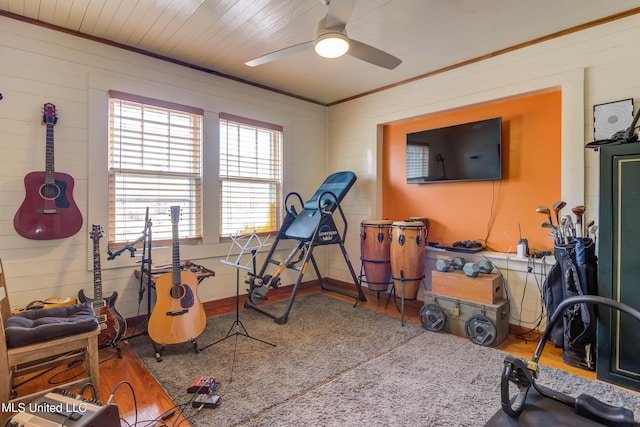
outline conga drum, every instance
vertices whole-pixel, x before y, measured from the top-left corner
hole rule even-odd
[[[430,226],[430,222],[428,218],[426,217],[409,217],[409,218],[405,220],[408,222],[419,221],[423,223],[425,227],[425,238],[429,237],[428,236]]]
[[[391,281],[390,250],[390,232],[392,220],[365,220],[361,222],[361,258],[362,264],[366,278],[365,282],[370,290],[386,292]]]
[[[391,243],[390,248],[392,277],[395,289],[396,295],[401,295],[405,299],[416,299],[420,285],[424,276],[425,260],[426,230],[423,222],[419,221],[397,221],[392,223],[391,232]],[[403,287],[404,281],[404,294],[402,293]]]

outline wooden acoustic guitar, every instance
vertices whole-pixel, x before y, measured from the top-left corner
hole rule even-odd
[[[51,308],[74,305],[78,303],[78,301],[76,298],[64,297],[50,297],[43,300],[38,300],[32,301],[25,306],[15,307],[11,309],[11,315],[25,311],[31,310],[35,310],[47,308]]]
[[[94,282],[94,290],[93,299],[88,297],[81,288],[78,294],[78,300],[83,303],[87,303],[91,305],[98,319],[101,329],[100,335],[98,337],[98,343],[100,348],[111,346],[115,347],[116,345],[125,335],[127,326],[125,318],[115,309],[115,304],[118,294],[114,291],[111,296],[103,299],[101,268],[99,241],[103,234],[103,228],[99,225],[93,225],[90,237],[93,242],[93,260]]]
[[[25,238],[37,240],[45,240],[65,238],[76,234],[82,226],[82,216],[73,198],[74,181],[71,175],[54,171],[54,134],[53,129],[58,120],[54,105],[50,103],[45,103],[42,121],[46,126],[46,160],[45,171],[38,171],[27,174],[24,179],[26,194],[24,201],[14,216],[14,227],[19,234]]]
[[[178,228],[180,210],[180,206],[171,206],[172,235],[172,253],[173,259],[171,272],[162,274],[156,281],[156,302],[151,314],[148,325],[148,335],[157,344],[176,344],[195,340],[204,330],[206,323],[206,314],[202,305],[197,296],[197,277],[193,272],[181,270],[180,262]]]

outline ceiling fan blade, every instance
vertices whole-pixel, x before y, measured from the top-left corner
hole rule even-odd
[[[395,68],[402,63],[402,60],[388,53],[369,45],[352,39],[350,39],[350,47],[348,54],[366,62],[391,70]]]
[[[325,27],[331,29],[336,28],[343,29],[346,25],[350,17],[356,0],[323,0],[327,3],[328,9],[326,19]]]
[[[275,51],[257,58],[253,59],[249,61],[245,62],[245,65],[253,67],[281,59],[288,56],[301,52],[306,50],[313,49],[314,44],[313,40],[299,44],[295,45]]]

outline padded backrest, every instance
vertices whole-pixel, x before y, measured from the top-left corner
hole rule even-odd
[[[348,171],[343,171],[334,173],[325,179],[325,180],[309,200],[305,202],[304,209],[314,210],[318,210],[318,203],[321,207],[327,205],[328,205],[331,212],[336,208],[335,199],[327,194],[319,204],[317,199],[325,192],[329,191],[335,195],[338,203],[340,203],[344,198],[357,179],[355,173]]]
[[[342,172],[337,172],[327,177],[318,189],[308,201],[304,203],[304,209],[294,220],[285,232],[286,237],[301,240],[309,240],[318,226],[322,216],[318,206],[333,213],[337,206],[344,198],[357,179],[356,174],[350,171],[344,171]],[[333,195],[325,194],[330,191]],[[322,195],[322,200],[318,201]]]

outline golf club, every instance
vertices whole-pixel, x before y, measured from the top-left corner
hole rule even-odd
[[[570,219],[565,216],[563,216],[560,220],[560,224],[561,224],[559,228],[561,236],[560,235],[562,242],[563,240],[564,244],[569,244],[570,228],[569,220]]]
[[[572,208],[572,211],[576,217],[576,225],[577,233],[581,234],[582,220],[586,207],[582,205]],[[580,236],[576,235],[576,237],[583,237],[581,236]]]
[[[549,222],[549,223],[553,225],[553,223],[549,208],[545,206],[539,206],[536,208],[536,212],[546,215],[547,215]]]
[[[589,229],[589,231],[593,236],[594,245],[596,242],[596,232],[598,228],[598,226],[597,225],[592,225]]]
[[[556,243],[560,243],[559,240],[558,230],[554,225],[549,222],[544,222],[541,224],[542,228],[549,228],[553,230],[548,234],[553,237],[554,237],[554,242]]]
[[[561,218],[565,221],[565,231],[568,237],[574,238],[576,237],[575,226],[572,219],[570,215],[565,215]]]
[[[560,211],[566,206],[566,202],[564,201],[558,201],[553,204],[553,210],[555,214],[556,220],[556,221],[559,225]]]
[[[585,220],[585,223],[583,231],[583,236],[586,237],[590,237],[588,236],[590,228],[595,224],[595,220],[591,220],[587,222]]]
[[[548,224],[550,224],[551,228],[553,228],[556,233],[556,240],[558,240],[559,236],[559,228],[554,225],[553,222],[549,208],[545,206],[539,206],[536,208],[536,212],[542,214],[547,215],[549,221]],[[561,244],[561,241],[557,242]]]

